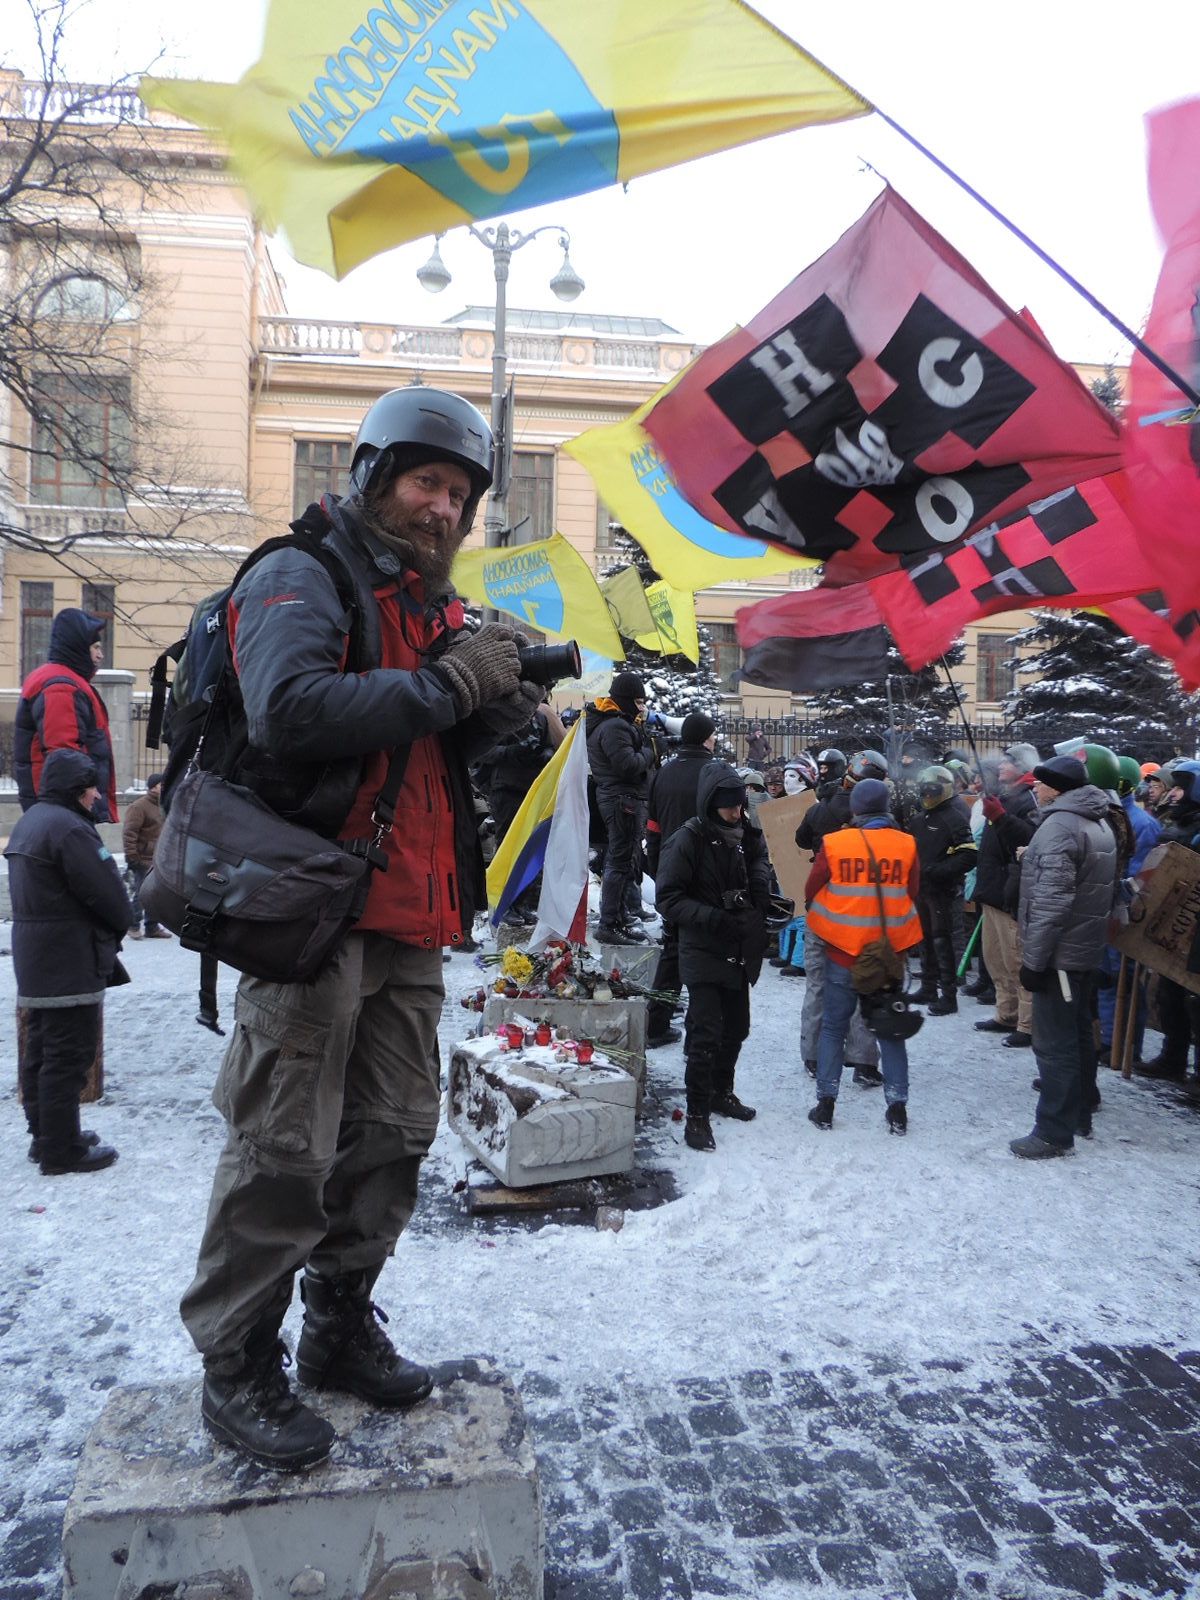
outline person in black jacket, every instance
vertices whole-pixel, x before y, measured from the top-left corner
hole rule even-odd
[[[1038,822],[1032,769],[1037,763],[1036,748],[1016,744],[1002,754],[998,768],[999,794],[986,794],[981,801],[985,824],[980,838],[974,896],[983,916],[982,941],[983,957],[995,989],[995,1015],[975,1024],[977,1031],[1003,1033],[1003,1043],[1014,1049],[1032,1046],[1032,996],[1019,983],[1021,952],[1016,916],[1019,899],[1021,870],[1018,852],[1032,837]]]
[[[713,760],[717,724],[704,712],[693,712],[684,718],[680,733],[680,747],[675,757],[656,772],[650,782],[646,829],[646,851],[649,874],[657,881],[662,849],[675,832],[697,813],[699,778],[706,765]],[[682,1035],[670,1023],[681,984],[679,966],[677,929],[667,919],[663,920],[663,942],[651,987],[669,998],[649,1000],[647,1014],[647,1046],[653,1048],[677,1042]]]
[[[597,697],[586,713],[587,750],[599,808],[607,835],[596,938],[607,944],[636,944],[649,942],[644,932],[632,926],[634,901],[640,910],[640,858],[652,757],[638,720],[645,707],[645,686],[635,673],[624,672],[614,675],[608,696]]]
[[[916,841],[920,866],[920,886],[917,903],[923,934],[921,946],[921,985],[914,998],[927,1004],[930,1015],[947,1015],[957,1012],[957,979],[954,947],[955,901],[961,900],[964,878],[978,855],[968,822],[955,802],[955,778],[943,765],[924,768],[917,777],[916,790],[922,809],[911,817],[910,829]]]
[[[657,884],[659,909],[678,929],[680,974],[688,989],[685,1081],[687,1093],[686,1144],[699,1151],[716,1149],[710,1121],[711,1113],[748,1122],[756,1115],[733,1091],[739,1050],[750,1026],[749,989],[758,978],[764,945],[765,913],[770,897],[770,863],[763,835],[746,821],[746,789],[732,767],[714,760],[700,768],[696,815],[673,833],[660,860]]]
[[[118,870],[90,817],[99,794],[96,769],[89,756],[75,749],[48,751],[41,768],[37,802],[17,821],[6,849],[13,918],[12,951],[20,1007],[27,1010],[28,1028],[19,1070],[24,1110],[32,1139],[31,1152],[46,1175],[97,1171],[114,1163],[118,1152],[79,1127],[79,1097],[97,1049],[101,1003],[106,987],[129,980],[117,959],[122,937],[134,919]]]

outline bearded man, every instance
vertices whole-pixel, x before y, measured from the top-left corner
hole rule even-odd
[[[440,1098],[437,1028],[443,999],[442,948],[467,938],[484,888],[468,763],[533,715],[542,691],[521,681],[516,633],[495,623],[471,634],[449,584],[450,565],[493,478],[491,430],[474,405],[443,391],[411,386],[385,395],[367,412],[355,442],[348,498],[327,497],[300,520],[344,568],[355,598],[349,607],[325,564],[298,545],[266,555],[238,583],[228,609],[233,655],[246,712],[249,746],[237,776],[276,810],[333,838],[371,837],[372,813],[395,754],[405,773],[384,847],[388,867],[373,874],[363,915],[331,961],[307,984],[275,984],[244,975],[239,983],[236,1032],[223,1061],[213,1099],[227,1122],[196,1274],[182,1301],[182,1317],[204,1361],[203,1420],[217,1437],[264,1465],[286,1470],[310,1466],[330,1453],[335,1429],[294,1394],[284,1369],[291,1361],[279,1333],[300,1271],[304,1324],[296,1351],[297,1375],[307,1386],[348,1391],[380,1406],[404,1407],[426,1398],[434,1382],[428,1368],[400,1357],[378,1321],[372,1288],[415,1207],[420,1164],[437,1130]]]

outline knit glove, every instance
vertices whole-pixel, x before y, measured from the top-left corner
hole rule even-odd
[[[501,624],[486,624],[474,635],[465,635],[438,659],[438,665],[450,680],[458,702],[460,714],[464,718],[484,705],[515,693],[519,684],[520,659],[514,630]],[[528,707],[523,720],[527,721],[540,697],[540,692]],[[506,730],[520,726],[518,722],[510,721]]]
[[[1057,982],[1057,974],[1055,969],[1039,970],[1031,969],[1022,964],[1019,969],[1019,982],[1021,987],[1030,993],[1045,992],[1056,986]]]
[[[994,822],[1004,815],[1004,808],[1000,799],[992,794],[984,797],[981,804],[984,817],[990,822]]]
[[[490,730],[499,735],[505,735],[527,727],[535,714],[544,692],[543,687],[538,684],[522,681],[510,692],[484,703],[479,709],[479,720]]]

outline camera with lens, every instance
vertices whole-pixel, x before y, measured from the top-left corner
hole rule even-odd
[[[517,644],[520,660],[520,679],[548,688],[561,679],[568,678],[579,679],[582,675],[582,660],[577,642],[573,639],[560,644],[535,644],[519,638]]]
[[[722,903],[724,910],[733,911],[749,908],[752,903],[746,891],[742,889],[727,889],[722,892]]]

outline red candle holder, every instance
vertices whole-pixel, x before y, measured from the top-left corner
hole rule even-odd
[[[535,1043],[539,1046],[545,1046],[550,1044],[552,1036],[552,1030],[548,1023],[543,1022],[538,1025],[535,1031]]]
[[[582,1040],[577,1043],[576,1058],[580,1064],[586,1064],[590,1062],[593,1055],[594,1047],[592,1041]]]

